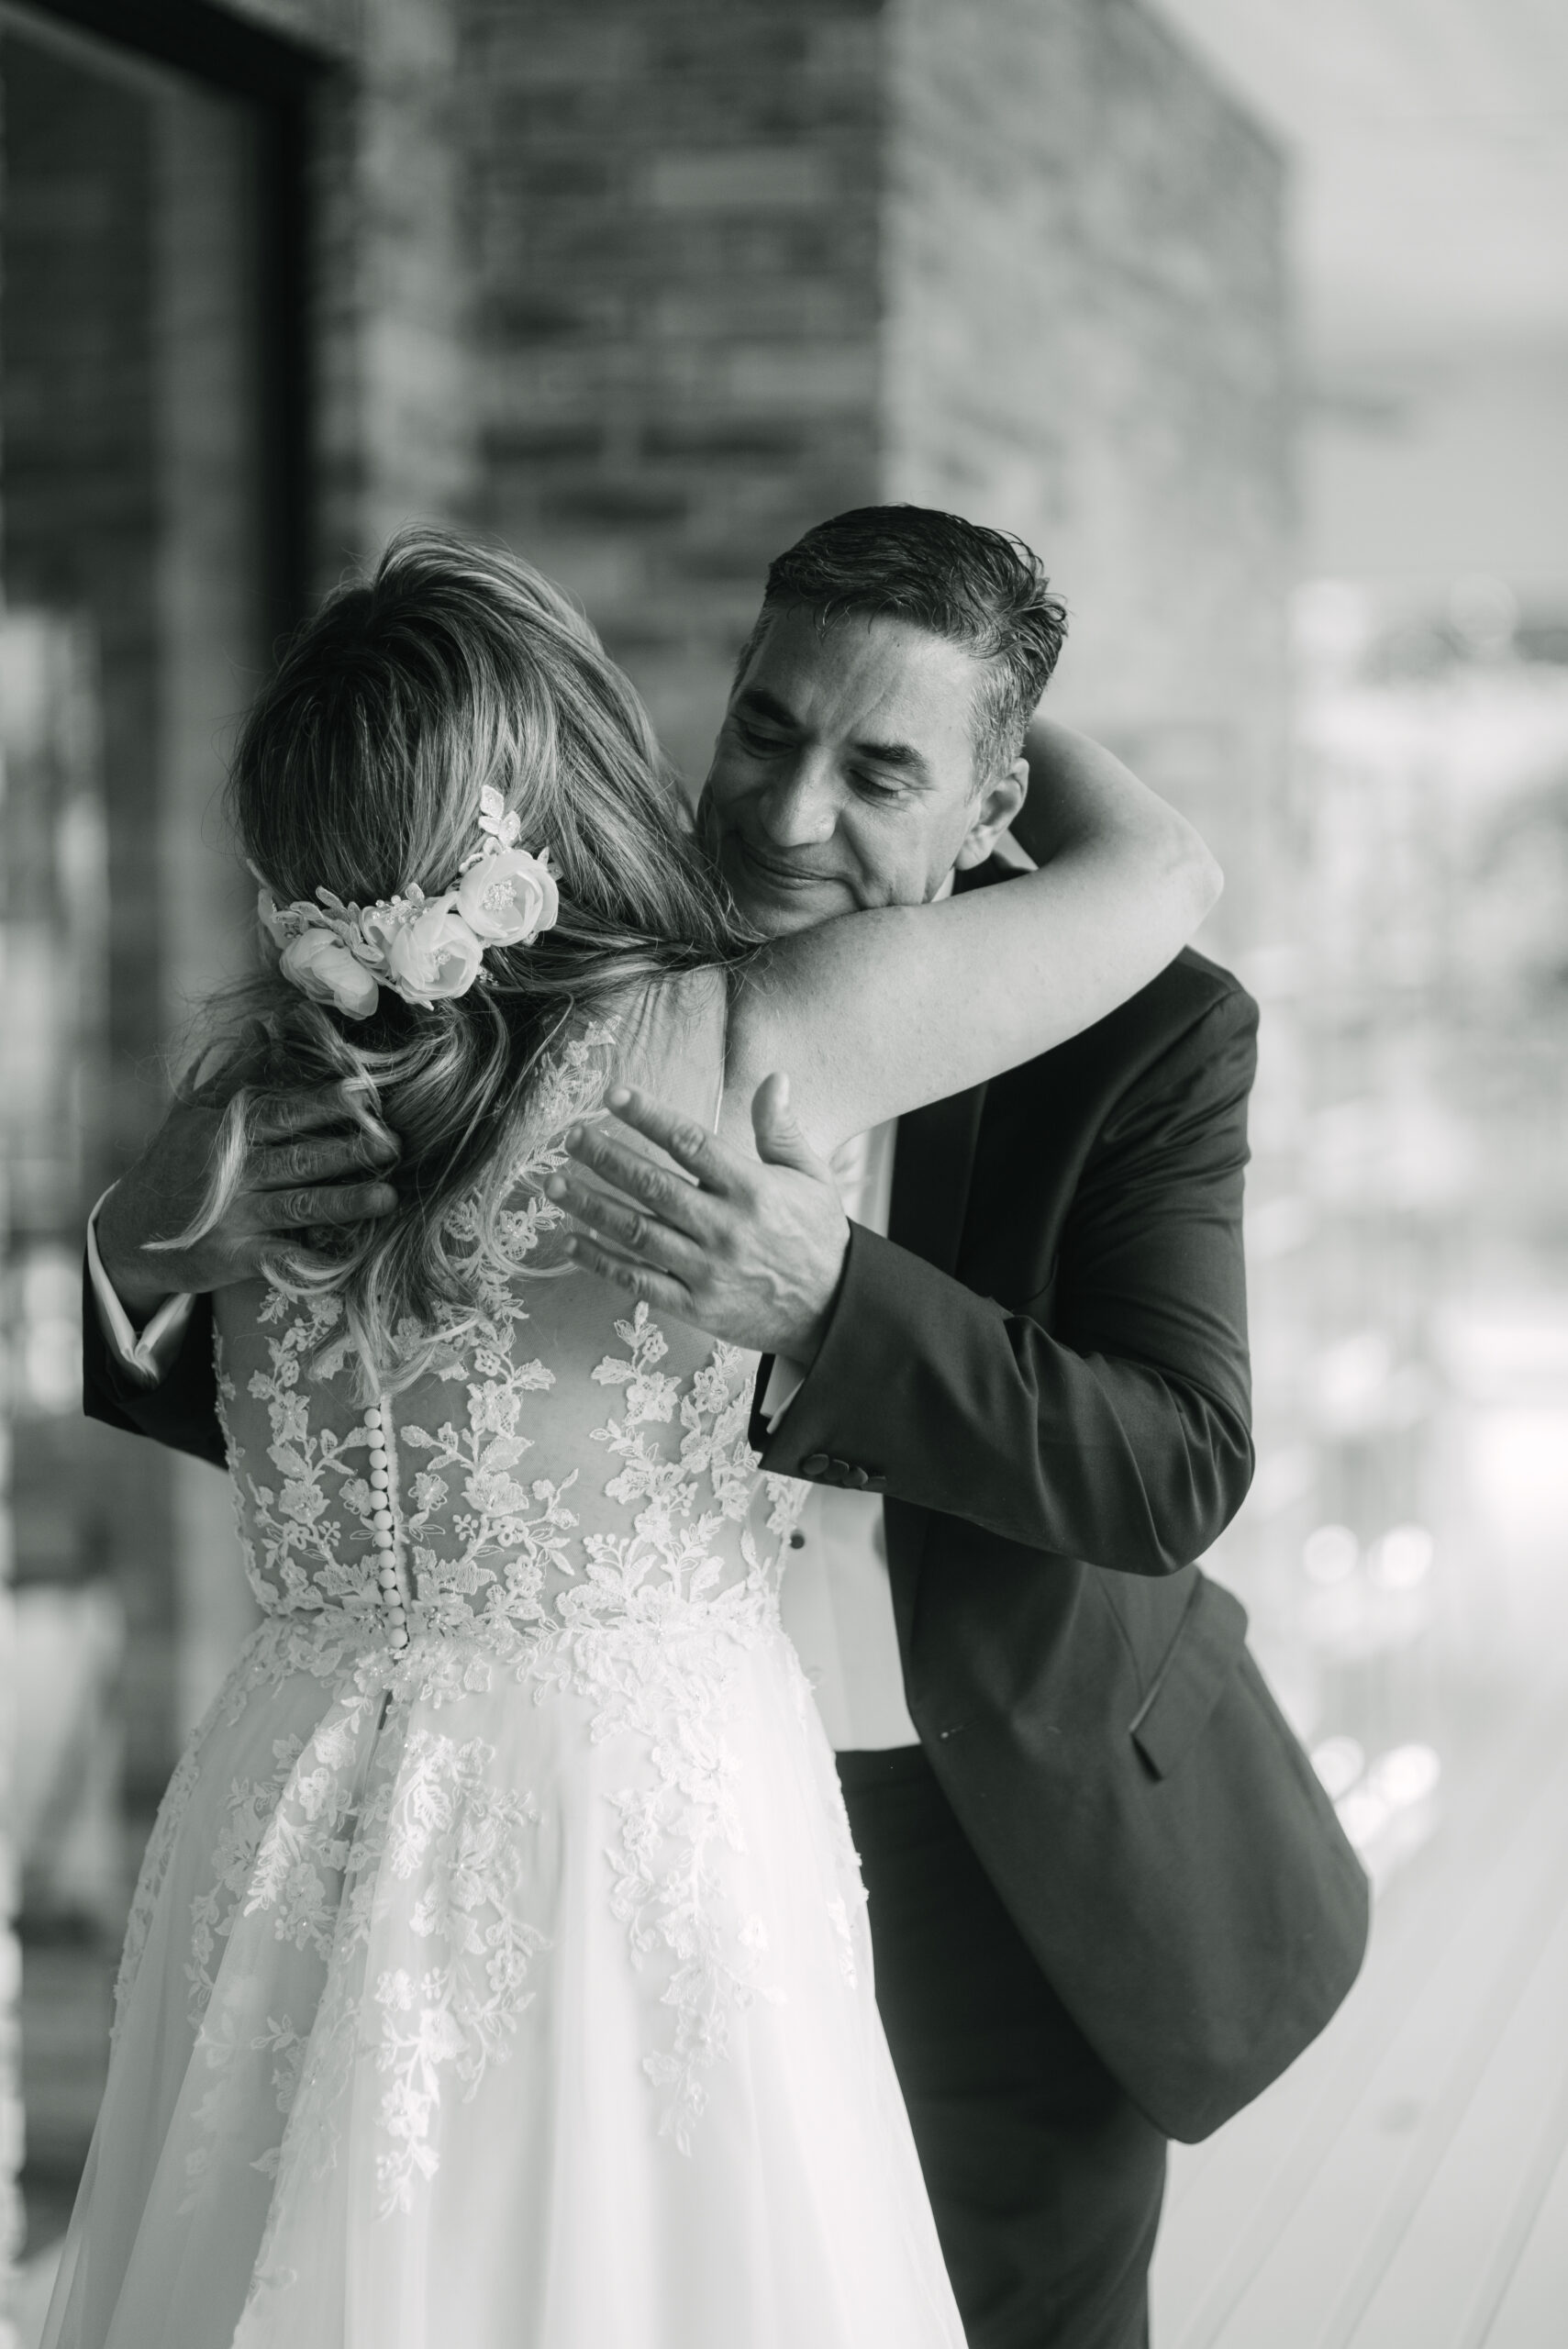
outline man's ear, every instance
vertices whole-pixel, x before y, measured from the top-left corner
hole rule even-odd
[[[955,860],[957,869],[969,869],[989,859],[1000,836],[1007,830],[1024,804],[1029,790],[1029,772],[1027,759],[1021,756],[1007,768],[999,772],[983,789],[977,800],[972,823]]]

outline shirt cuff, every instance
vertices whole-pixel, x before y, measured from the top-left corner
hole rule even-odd
[[[806,1375],[806,1368],[785,1357],[775,1357],[762,1400],[762,1408],[768,1434],[773,1435],[804,1383]]]
[[[128,1376],[148,1387],[161,1384],[181,1350],[195,1301],[193,1294],[174,1294],[166,1298],[139,1334],[134,1329],[103,1264],[96,1239],[96,1219],[108,1194],[106,1190],[94,1208],[88,1222],[86,1241],[87,1265],[99,1321],[108,1346]]]

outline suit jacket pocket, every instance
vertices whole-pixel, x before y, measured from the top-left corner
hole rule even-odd
[[[1145,1764],[1157,1779],[1169,1778],[1201,1733],[1244,1649],[1247,1617],[1243,1608],[1231,1593],[1199,1573],[1188,1608],[1152,1684],[1129,1725],[1130,1735]]]

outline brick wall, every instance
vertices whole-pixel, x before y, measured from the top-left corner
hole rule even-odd
[[[318,39],[351,67],[322,111],[319,333],[325,376],[323,575],[412,513],[495,530],[576,591],[641,686],[678,764],[700,774],[727,676],[769,557],[821,515],[883,495],[943,504],[1021,531],[1044,552],[1075,614],[1056,706],[1114,740],[1205,823],[1232,873],[1219,942],[1245,936],[1259,893],[1257,821],[1278,778],[1284,692],[1280,622],[1290,534],[1280,158],[1140,0],[529,0],[242,1],[242,14]]]
[[[765,562],[817,518],[878,495],[884,12],[879,0],[228,0],[236,14],[314,46],[343,65],[316,107],[314,328],[319,382],[317,572],[323,584],[406,518],[462,522],[498,534],[574,591],[638,680],[677,764],[701,774],[729,663],[751,622]]]
[[[1045,552],[1076,612],[1058,707],[1113,739],[1211,831],[1233,876],[1218,942],[1244,936],[1259,893],[1257,819],[1281,769],[1283,591],[1289,538],[1281,161],[1262,136],[1135,0],[644,0],[633,8],[467,0],[462,64],[479,383],[478,517],[575,587],[639,683],[679,763],[700,774],[726,676],[769,557],[820,515],[876,495],[942,504],[1021,531]]]
[[[576,591],[641,685],[676,762],[701,774],[730,660],[751,623],[765,562],[813,519],[875,495],[878,458],[879,233],[882,25],[878,9],[852,0],[744,0],[724,7],[672,0],[584,8],[574,0],[539,0],[524,14],[504,0],[470,0],[463,117],[474,139],[473,191],[484,520]]]
[[[406,519],[473,524],[483,503],[477,475],[467,190],[481,161],[458,73],[462,9],[458,0],[226,0],[233,15],[313,48],[328,67],[311,113],[311,200],[316,221],[309,295],[317,400],[314,530],[317,584],[325,588]],[[517,10],[518,31],[527,31],[528,11]]]

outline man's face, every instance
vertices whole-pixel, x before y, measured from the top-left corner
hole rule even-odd
[[[981,785],[975,771],[973,725],[982,665],[962,650],[905,621],[851,614],[822,630],[810,613],[787,607],[773,618],[732,694],[703,794],[700,821],[739,904],[763,933],[779,936],[852,910],[928,902],[956,866],[982,862],[1021,803],[1028,782],[1023,762]]]

